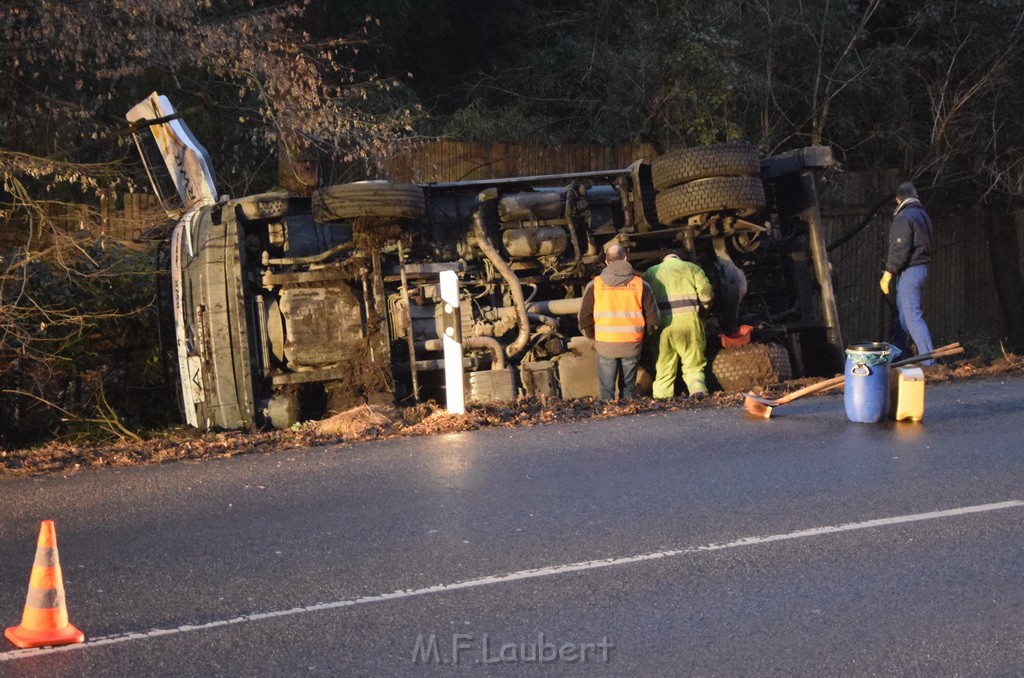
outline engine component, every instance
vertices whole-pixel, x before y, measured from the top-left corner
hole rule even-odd
[[[481,402],[495,401],[504,402],[511,401],[516,399],[515,375],[513,370],[509,368],[497,369],[469,372],[469,393],[466,400]]]
[[[499,220],[505,223],[514,222],[548,220],[561,218],[565,210],[564,194],[560,191],[538,191],[536,192],[520,193],[505,195],[499,200],[498,207]]]
[[[353,344],[358,344],[362,338],[361,305],[347,285],[331,286],[306,288],[285,288],[280,291],[280,311],[285,324],[284,356],[292,370],[298,366],[317,366],[337,363]]]
[[[287,428],[294,422],[298,420],[300,411],[298,393],[294,386],[279,387],[266,403],[263,409],[263,415],[273,428]]]
[[[556,370],[556,364],[552,361],[537,361],[524,364],[521,373],[524,391],[531,396],[559,396]]]
[[[489,189],[480,193],[477,198],[477,205],[473,215],[473,225],[477,240],[477,245],[502,276],[508,284],[510,292],[514,301],[518,320],[519,334],[515,340],[507,347],[506,352],[508,356],[515,356],[524,349],[529,339],[530,331],[529,320],[526,310],[522,286],[517,276],[494,248],[487,235],[485,212],[495,200],[498,192],[494,189]]]
[[[545,256],[559,256],[566,250],[568,235],[562,227],[539,227],[537,228],[517,228],[505,230],[502,234],[502,241],[508,254],[514,258],[527,258]]]

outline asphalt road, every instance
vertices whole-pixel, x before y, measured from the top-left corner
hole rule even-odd
[[[408,676],[492,673],[503,675],[1008,675],[1024,675],[1024,378],[930,385],[924,423],[855,424],[846,420],[840,396],[801,400],[778,410],[772,420],[748,420],[738,408],[627,417],[598,421],[466,433],[201,462],[80,473],[74,476],[0,481],[0,624],[16,624],[20,617],[40,519],[55,519],[71,621],[88,635],[87,644],[56,651],[0,650],[0,676]]]

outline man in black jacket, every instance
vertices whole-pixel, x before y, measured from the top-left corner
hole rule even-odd
[[[911,182],[904,182],[897,188],[895,198],[897,205],[890,229],[888,254],[884,271],[879,284],[884,294],[889,295],[892,279],[896,279],[896,299],[897,315],[895,322],[893,343],[905,352],[909,348],[908,339],[912,339],[919,355],[933,350],[931,337],[921,309],[922,290],[927,277],[931,251],[932,221],[921,205],[916,189]],[[931,365],[935,361],[924,361],[922,365]]]

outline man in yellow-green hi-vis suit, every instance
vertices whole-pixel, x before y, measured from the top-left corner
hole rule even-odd
[[[660,333],[657,345],[656,375],[653,386],[653,398],[668,398],[674,396],[676,374],[680,367],[689,396],[707,393],[704,376],[706,339],[704,325],[699,313],[700,308],[709,304],[712,298],[712,287],[706,275],[698,265],[682,260],[675,254],[667,254],[660,263],[647,270],[643,276],[653,290],[661,314]]]

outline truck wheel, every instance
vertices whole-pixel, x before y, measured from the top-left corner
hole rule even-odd
[[[759,177],[716,177],[695,181],[659,192],[656,197],[656,204],[659,220],[664,224],[669,225],[697,214],[720,212],[736,212],[738,216],[747,217],[755,214],[766,205],[764,187]]]
[[[692,181],[705,178],[731,176],[758,176],[760,172],[760,159],[756,148],[747,142],[732,143],[686,148],[671,151],[652,161],[652,180],[655,188],[660,191]]]
[[[314,220],[322,223],[364,217],[382,217],[408,219],[422,219],[426,212],[425,197],[422,189],[418,185],[383,182],[359,182],[355,183],[333,185],[314,192],[312,198],[312,212]]]
[[[713,357],[710,365],[712,375],[722,389],[729,391],[747,390],[753,388],[775,384],[792,379],[791,365],[787,349],[783,345],[775,343],[753,343],[738,348],[722,349]]]

